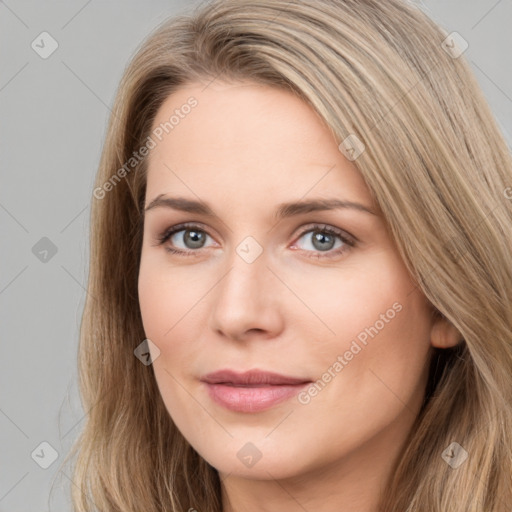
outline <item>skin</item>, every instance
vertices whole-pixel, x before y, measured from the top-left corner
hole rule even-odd
[[[221,473],[224,511],[377,511],[379,498],[423,401],[427,376],[427,364],[432,346],[447,347],[458,342],[457,330],[442,317],[433,317],[431,305],[412,280],[400,257],[383,218],[354,162],[345,158],[326,126],[313,109],[289,92],[248,82],[230,84],[217,80],[207,87],[195,83],[172,94],[158,111],[153,128],[164,122],[193,95],[199,104],[152,149],[148,161],[146,207],[160,194],[208,202],[219,219],[159,206],[146,211],[139,279],[139,299],[145,334],[160,351],[152,366],[166,408],[180,431],[197,452]],[[330,369],[335,376],[305,405],[295,397],[259,413],[232,412],[213,402],[199,379],[209,372],[226,368],[242,371],[256,368],[317,381]],[[279,203],[315,198],[335,198],[358,202],[373,210],[376,215],[350,209],[309,212],[275,221],[273,213]],[[333,363],[348,350],[356,338],[396,304],[402,306],[350,361],[339,372],[332,371]],[[205,241],[202,247],[183,238],[191,231],[180,231],[160,246],[157,238],[166,229],[183,222],[198,223]],[[352,248],[336,236],[323,245],[314,245],[315,223],[340,229],[358,239]],[[250,264],[235,249],[250,235],[264,251]],[[250,441],[262,455],[251,468],[243,464],[236,453]],[[195,251],[191,256],[171,254],[164,247]]]

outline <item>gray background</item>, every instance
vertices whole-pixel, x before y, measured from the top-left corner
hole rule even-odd
[[[174,0],[124,1],[30,1],[0,0],[0,126],[2,185],[0,192],[0,232],[1,240],[0,307],[3,332],[0,363],[0,512],[35,512],[71,510],[69,492],[71,484],[69,471],[58,472],[58,467],[83,424],[84,414],[77,395],[76,360],[79,323],[84,302],[87,271],[89,203],[107,121],[116,87],[127,62],[144,37],[167,16],[191,9],[201,3]],[[511,0],[417,0],[423,9],[448,32],[457,31],[470,44],[465,53],[510,145],[512,131]],[[58,42],[57,50],[45,60],[30,46],[44,30]],[[42,442],[48,442],[58,453],[58,458],[46,470],[38,465],[50,462],[51,452]]]

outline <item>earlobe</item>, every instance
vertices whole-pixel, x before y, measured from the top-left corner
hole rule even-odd
[[[431,343],[433,347],[444,349],[453,347],[463,341],[463,337],[456,327],[447,319],[439,313],[436,317],[432,326],[431,333]]]

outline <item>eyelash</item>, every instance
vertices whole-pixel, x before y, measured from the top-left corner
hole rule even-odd
[[[336,236],[344,243],[344,246],[335,250],[325,251],[326,252],[302,250],[303,252],[312,253],[306,256],[317,259],[328,258],[333,258],[342,254],[348,251],[356,245],[355,239],[346,235],[345,233],[337,228],[323,224],[313,224],[299,234],[297,240],[301,238],[307,233],[316,232]],[[203,229],[199,225],[191,223],[182,223],[167,229],[157,237],[157,245],[162,245],[176,233],[182,231],[197,231],[210,235]],[[168,253],[184,256],[197,256],[201,249],[191,250],[186,250],[177,249],[166,246],[165,249]]]

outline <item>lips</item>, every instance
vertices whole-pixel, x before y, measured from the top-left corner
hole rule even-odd
[[[296,377],[292,377],[259,370],[252,370],[241,374],[231,370],[222,370],[208,374],[201,379],[207,389],[210,398],[217,404],[231,411],[247,413],[253,413],[263,411],[289,399],[298,394],[301,389],[310,384],[312,380]]]
[[[223,370],[211,373],[200,379],[204,382],[211,384],[224,384],[236,386],[246,386],[255,387],[281,385],[292,385],[303,384],[311,381],[309,379],[292,377],[287,376],[275,373],[258,370],[252,370],[242,373],[238,373],[231,370]]]

